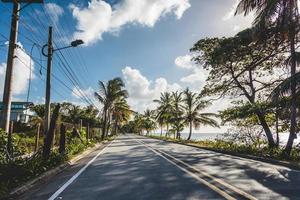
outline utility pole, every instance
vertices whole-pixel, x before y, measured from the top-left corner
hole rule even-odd
[[[13,3],[13,10],[11,20],[11,26],[9,44],[7,60],[6,72],[4,89],[3,96],[3,109],[1,115],[0,121],[1,127],[7,133],[9,132],[10,122],[11,105],[12,91],[13,71],[14,65],[15,51],[17,40],[18,33],[19,13],[22,9],[26,7],[32,3],[43,3],[43,0],[0,0],[4,3]],[[20,7],[20,3],[27,3],[21,9]]]
[[[7,60],[7,65],[6,70],[5,83],[3,95],[3,107],[1,121],[1,127],[7,134],[9,131],[10,118],[11,108],[12,89],[13,71],[14,64],[15,50],[17,39],[18,28],[19,14],[20,4],[17,1],[13,2],[13,11],[11,21],[10,39]]]
[[[48,57],[47,64],[47,69],[46,86],[45,105],[45,123],[44,128],[45,126],[45,130],[44,134],[47,134],[48,130],[49,130],[50,122],[51,109],[50,105],[51,91],[51,80],[52,62],[53,53],[52,38],[52,28],[50,25],[49,29],[48,38],[48,42],[47,47],[48,45],[48,50],[47,59]]]
[[[52,26],[49,27],[48,39],[48,43],[43,46],[42,50],[42,54],[47,57],[47,67],[46,86],[45,105],[45,119],[44,130],[45,130],[44,134],[46,135],[49,130],[50,126],[51,109],[50,105],[51,93],[51,82],[52,66],[52,62],[53,54],[55,51],[59,51],[63,49],[71,48],[72,47],[76,47],[84,43],[82,40],[76,40],[72,41],[70,45],[68,46],[55,49],[53,48],[52,39],[53,41],[52,30]],[[47,55],[44,51],[44,50],[47,46],[48,50]]]

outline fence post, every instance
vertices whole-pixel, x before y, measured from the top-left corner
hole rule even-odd
[[[65,151],[65,144],[66,130],[66,126],[62,123],[60,127],[60,136],[59,149],[59,153],[63,154]]]
[[[90,132],[89,123],[87,123],[86,132],[86,137],[87,143],[90,138]]]
[[[51,151],[51,147],[53,142],[54,133],[56,125],[57,120],[59,115],[60,105],[58,105],[60,104],[56,105],[55,109],[54,109],[50,123],[50,127],[47,133],[46,137],[44,141],[43,154],[44,159],[48,159],[50,155]]]
[[[40,122],[37,126],[37,129],[35,141],[35,146],[34,151],[37,152],[39,147],[39,141],[40,127]]]

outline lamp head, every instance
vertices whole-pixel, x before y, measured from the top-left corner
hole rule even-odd
[[[71,46],[74,47],[76,47],[83,44],[84,42],[81,40],[75,40],[71,42]]]

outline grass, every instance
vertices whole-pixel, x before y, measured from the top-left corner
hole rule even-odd
[[[173,142],[181,144],[186,144],[191,145],[197,147],[203,148],[216,151],[220,151],[226,153],[230,153],[242,155],[253,156],[264,158],[269,158],[280,161],[287,161],[291,163],[300,167],[300,150],[295,148],[294,147],[289,158],[283,155],[283,149],[279,148],[275,148],[271,149],[266,145],[260,145],[259,147],[256,145],[249,145],[239,144],[222,140],[221,139],[215,140],[199,140],[201,141],[194,140],[186,141],[188,140],[177,139],[161,136],[163,137],[157,136],[153,136],[152,134],[151,138],[164,140],[166,141]]]

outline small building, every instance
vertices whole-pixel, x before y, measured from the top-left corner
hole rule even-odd
[[[17,122],[28,123],[33,116],[35,116],[35,113],[30,109],[34,104],[31,102],[12,102],[11,105],[11,111],[10,120],[13,121]],[[0,112],[2,112],[3,108],[3,104],[4,103],[0,102]]]

